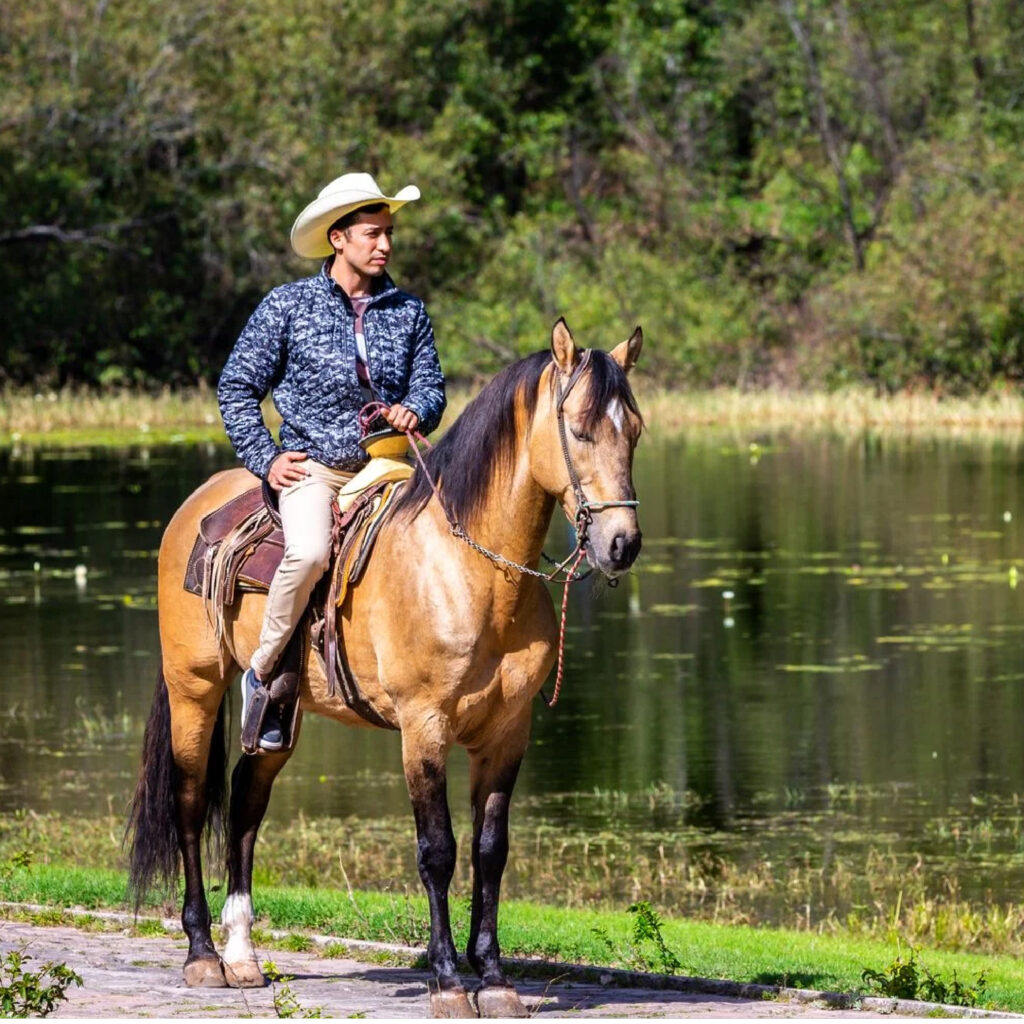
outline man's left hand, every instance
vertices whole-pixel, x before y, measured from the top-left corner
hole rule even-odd
[[[418,427],[419,419],[417,415],[400,404],[395,403],[384,414],[384,418],[392,428],[404,432],[414,431]]]

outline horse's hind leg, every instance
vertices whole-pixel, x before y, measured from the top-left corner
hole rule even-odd
[[[203,885],[201,854],[201,841],[209,810],[211,796],[219,795],[220,788],[210,769],[223,774],[223,751],[211,751],[221,697],[210,687],[204,699],[195,698],[185,688],[167,685],[170,704],[172,747],[177,776],[176,795],[177,828],[185,881],[182,924],[189,941],[189,949],[184,968],[185,983],[192,987],[223,987],[226,983],[220,959],[216,951],[211,934],[211,917]]]
[[[259,828],[267,808],[274,779],[291,755],[291,751],[242,756],[233,771],[228,838],[228,893],[220,919],[228,932],[224,953],[224,974],[231,987],[260,987],[265,983],[251,939],[253,912],[251,892],[254,848]]]
[[[450,927],[448,892],[456,861],[456,843],[452,828],[446,789],[446,758],[449,745],[443,738],[433,735],[430,728],[415,730],[404,728],[402,733],[404,770],[412,804],[417,832],[417,860],[420,875],[427,892],[430,914],[430,938],[428,946],[428,960],[436,978],[437,990],[430,993],[431,1010],[433,1017],[476,1017],[457,972],[457,955]]]
[[[471,925],[467,956],[483,983],[476,997],[481,1017],[524,1017],[529,1015],[501,968],[497,928],[500,887],[509,849],[508,832],[509,805],[529,731],[528,715],[514,736],[503,734],[500,742],[486,749],[470,751],[471,795],[474,828],[472,857],[473,871],[473,891]]]

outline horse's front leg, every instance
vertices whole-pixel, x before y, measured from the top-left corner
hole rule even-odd
[[[262,987],[265,983],[251,938],[253,919],[252,888],[253,854],[258,831],[268,806],[273,780],[290,757],[291,751],[241,756],[233,772],[228,833],[228,892],[221,915],[221,922],[226,930],[226,943],[223,956],[225,977],[229,986],[239,988]]]
[[[477,996],[480,1017],[526,1017],[528,1013],[501,968],[497,926],[501,881],[508,855],[508,821],[510,800],[529,733],[529,713],[512,735],[503,732],[500,742],[482,750],[470,751],[471,793],[473,812],[473,892],[471,927],[467,953],[469,961],[484,982]]]
[[[430,914],[430,938],[428,948],[428,961],[436,977],[437,991],[431,991],[431,1012],[434,1017],[476,1017],[457,972],[457,955],[450,927],[448,892],[456,861],[456,843],[452,828],[446,789],[446,760],[450,742],[428,730],[403,729],[403,763],[417,830],[417,862],[420,875],[427,892]]]

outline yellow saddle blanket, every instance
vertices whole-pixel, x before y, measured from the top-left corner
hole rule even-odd
[[[374,486],[383,482],[404,480],[410,477],[414,468],[411,462],[404,458],[396,458],[384,456],[373,457],[347,484],[342,487],[336,499],[339,511],[343,513],[348,511],[361,493]]]

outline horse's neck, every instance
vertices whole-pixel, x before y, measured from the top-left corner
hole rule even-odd
[[[551,519],[554,503],[553,499],[540,488],[530,473],[528,460],[524,451],[507,471],[495,474],[481,512],[467,532],[472,540],[509,561],[532,568],[537,566]],[[497,574],[499,580],[517,590],[519,573]]]

